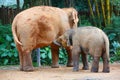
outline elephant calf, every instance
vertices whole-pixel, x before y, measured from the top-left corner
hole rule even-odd
[[[110,72],[109,65],[109,42],[108,38],[105,33],[101,30],[95,27],[87,26],[89,27],[80,27],[76,29],[72,29],[67,31],[61,36],[56,40],[55,39],[55,44],[56,42],[65,47],[66,46],[72,46],[72,50],[73,64],[73,71],[78,71],[79,69],[79,57],[80,53],[82,54],[83,68],[84,70],[89,68],[88,67],[87,56],[86,56],[89,52],[92,57],[93,57],[93,61],[92,65],[91,72],[98,72],[99,64],[99,62],[100,56],[103,60],[103,72]]]

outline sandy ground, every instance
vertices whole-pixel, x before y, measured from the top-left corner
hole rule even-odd
[[[80,64],[80,70],[77,72],[72,72],[72,67],[68,67],[62,66],[59,68],[51,68],[50,66],[40,67],[35,68],[35,71],[31,72],[27,72],[19,71],[19,67],[17,66],[1,66],[0,69],[0,80],[120,80],[120,63],[113,63],[115,64],[110,64],[110,66],[111,72],[109,73],[102,73],[102,64],[100,64],[100,68],[98,73],[91,73],[90,70],[81,70],[82,66]]]

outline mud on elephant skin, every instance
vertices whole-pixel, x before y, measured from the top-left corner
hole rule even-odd
[[[99,64],[99,59],[102,58],[103,60],[103,72],[110,72],[109,65],[109,42],[108,38],[104,32],[98,28],[89,26],[85,27],[80,27],[76,29],[72,29],[67,31],[55,41],[53,42],[58,43],[65,47],[66,46],[72,46],[72,50],[73,64],[73,71],[78,71],[79,69],[79,58],[80,54],[82,55],[83,69],[88,69],[87,54],[90,53],[90,54],[93,58],[92,69],[91,67],[91,72],[98,72]]]
[[[18,50],[19,54],[20,64],[20,70],[27,71],[33,71],[34,69],[32,64],[31,55],[32,50],[37,48],[44,47],[50,45],[51,45],[52,53],[52,67],[59,67],[58,64],[58,60],[59,58],[58,53],[59,47],[51,42],[55,39],[60,36],[67,30],[71,28],[77,28],[78,19],[77,15],[77,11],[73,8],[64,8],[62,9],[54,7],[46,6],[36,6],[23,11],[16,15],[16,16],[13,21],[12,26],[12,31],[14,39],[14,41]],[[68,47],[67,49],[69,53],[68,54],[68,66],[72,66],[72,58],[70,48]]]

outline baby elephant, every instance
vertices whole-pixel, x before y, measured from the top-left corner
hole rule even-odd
[[[98,28],[89,26],[85,27],[80,27],[76,29],[72,29],[67,31],[61,36],[56,40],[55,39],[54,43],[59,44],[65,47],[68,46],[72,46],[72,50],[73,64],[73,71],[78,71],[79,69],[79,57],[80,53],[82,55],[83,67],[84,70],[87,70],[88,68],[87,56],[85,56],[89,53],[93,58],[93,62],[92,65],[91,72],[98,72],[99,64],[100,56],[103,60],[103,72],[110,72],[109,65],[109,42],[108,38],[104,32]]]

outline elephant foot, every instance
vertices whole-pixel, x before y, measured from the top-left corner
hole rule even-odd
[[[20,71],[23,71],[23,68],[20,67]]]
[[[20,67],[20,71],[23,71],[23,67],[21,65]]]
[[[67,63],[67,67],[73,67],[73,63]]]
[[[89,70],[89,67],[88,66],[84,66],[83,68],[82,66],[82,70]]]
[[[50,67],[55,68],[59,68],[59,65],[53,65]]]
[[[98,72],[98,68],[92,67],[91,70],[91,72]]]
[[[107,69],[103,69],[103,71],[101,72],[108,73],[110,72],[109,68]]]
[[[73,66],[73,72],[76,72],[80,70],[78,68],[74,68]]]
[[[27,67],[23,67],[22,71],[24,71],[29,72],[34,70],[34,68],[29,66],[25,66]]]

